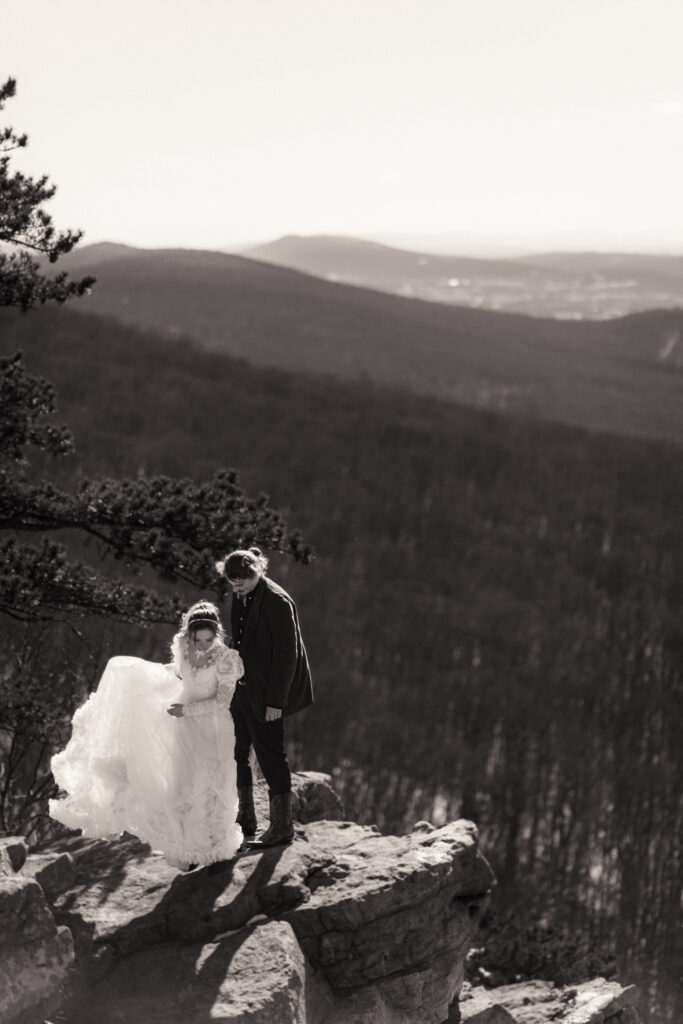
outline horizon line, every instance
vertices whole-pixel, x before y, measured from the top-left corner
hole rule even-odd
[[[240,255],[250,249],[270,245],[288,239],[335,239],[376,244],[385,248],[431,256],[478,259],[485,260],[512,259],[553,255],[605,255],[683,258],[683,244],[680,249],[654,247],[634,248],[606,247],[589,245],[573,246],[562,246],[555,248],[529,248],[506,243],[463,243],[463,249],[441,248],[437,249],[415,248],[408,244],[410,234],[394,236],[406,240],[402,243],[387,241],[392,236],[349,234],[338,232],[316,232],[312,233],[286,232],[281,234],[254,241],[229,242],[219,247],[208,245],[180,243],[170,244],[154,244],[123,241],[108,237],[91,241],[81,240],[73,251],[81,250],[99,245],[112,245],[145,251],[182,251],[209,252],[226,255]],[[414,238],[426,241],[428,237],[415,234]],[[435,239],[443,236],[430,236]]]

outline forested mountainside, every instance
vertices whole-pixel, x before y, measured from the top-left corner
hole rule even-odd
[[[454,400],[479,408],[526,415],[604,431],[683,440],[683,310],[653,311],[602,322],[569,322],[445,306],[332,283],[283,268],[219,253],[182,250],[137,250],[97,247],[88,261],[88,248],[79,254],[78,268],[93,272],[98,280],[92,294],[73,307],[78,312],[96,312],[172,338],[189,337],[198,347],[246,359],[257,365],[329,375],[352,381],[364,378],[383,386],[404,388],[417,394]]]
[[[388,828],[408,828],[420,817],[438,822],[464,814],[478,822],[500,883],[499,918],[507,930],[498,958],[526,956],[545,933],[548,977],[558,964],[547,950],[572,948],[576,963],[587,963],[596,947],[617,955],[621,976],[652,986],[658,1005],[671,1004],[680,957],[677,898],[680,883],[681,667],[683,452],[678,444],[600,434],[525,417],[488,412],[374,384],[264,368],[68,309],[1,317],[4,351],[23,348],[29,369],[45,373],[57,386],[60,415],[75,431],[78,453],[58,468],[63,484],[85,473],[207,476],[220,466],[236,466],[250,491],[264,489],[319,552],[308,569],[276,558],[271,573],[296,595],[314,672],[318,700],[311,711],[292,720],[291,754],[298,768],[332,770],[350,816]],[[167,632],[116,631],[103,648],[95,627],[87,637],[93,684],[108,654],[123,650],[165,659]],[[514,931],[535,921],[536,939]],[[579,926],[587,948],[570,947]]]

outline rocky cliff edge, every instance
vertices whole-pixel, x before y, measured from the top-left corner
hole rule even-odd
[[[604,981],[563,993],[536,992],[539,1016],[532,1016],[526,998],[509,985],[505,1000],[463,985],[465,958],[495,878],[479,850],[476,826],[461,820],[437,829],[420,822],[408,836],[382,836],[376,829],[344,821],[341,805],[326,775],[304,772],[294,776],[296,836],[291,846],[243,852],[213,875],[202,868],[184,875],[169,867],[161,856],[129,836],[110,841],[65,838],[29,855],[21,839],[0,839],[0,1023],[41,1024],[47,1019],[65,1024],[302,1024],[436,1024],[458,1021],[488,1024],[566,1019],[566,1024],[636,1024],[635,991]]]

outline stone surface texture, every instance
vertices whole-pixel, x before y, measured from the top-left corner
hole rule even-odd
[[[302,824],[322,820],[342,820],[345,816],[342,802],[332,786],[330,776],[319,772],[292,772],[292,807],[293,819]],[[269,825],[269,802],[267,788],[264,780],[260,779],[254,786],[254,800],[259,832]]]
[[[466,984],[462,990],[458,1001],[452,1008],[448,1020],[449,1024],[514,1024],[515,1019],[506,1008],[496,1001],[495,991],[488,991],[482,987],[471,987]]]
[[[0,878],[0,1017],[1,1024],[40,1024],[59,1005],[59,1024],[305,1024],[441,1024],[463,1020],[476,1024],[524,1024],[561,1019],[568,1024],[637,1024],[632,993],[603,981],[566,993],[542,982],[490,991],[463,987],[464,960],[495,879],[479,850],[475,825],[460,820],[438,828],[422,822],[408,836],[382,836],[375,828],[344,821],[342,809],[326,775],[299,772],[294,778],[295,839],[292,845],[268,849],[246,848],[219,870],[180,873],[149,847],[128,835],[109,842],[68,836],[27,857],[15,840],[7,840]],[[267,792],[259,785],[256,796],[260,827],[267,824]]]
[[[161,856],[131,838],[108,842],[66,840],[77,873],[74,883],[54,900],[55,917],[72,931],[81,973],[90,987],[84,1002],[106,1003],[111,1020],[135,1020],[130,993],[143,993],[153,968],[160,976],[176,978],[190,1005],[193,989],[204,1006],[207,979],[217,964],[225,965],[224,992],[231,991],[236,967],[249,952],[254,991],[277,991],[295,1007],[282,1021],[342,1022],[347,1008],[356,1023],[377,1020],[443,1022],[462,984],[464,958],[494,876],[478,850],[476,829],[469,822],[456,822],[434,831],[402,837],[382,836],[374,829],[342,821],[321,821],[298,826],[291,846],[245,851],[214,875],[202,869],[184,875],[169,867]],[[273,1020],[272,1007],[259,1009],[256,1003],[251,1017],[243,1007],[235,1020]],[[212,982],[216,1002],[211,1012],[225,1020],[219,988]],[[183,964],[194,958],[196,972],[174,968],[181,949]],[[282,940],[283,957],[274,956],[273,943]],[[261,942],[267,943],[260,956],[252,951]],[[185,1006],[177,992],[170,1005]],[[276,966],[283,979],[276,986],[273,974]],[[150,1017],[144,1003],[139,1020]],[[125,1005],[116,1005],[126,991]]]
[[[32,854],[27,861],[21,875],[31,877],[39,883],[48,900],[52,903],[76,881],[76,869],[73,857],[67,852],[54,851]]]
[[[636,1024],[640,1019],[637,1007],[638,991],[634,986],[623,987],[617,982],[598,978],[591,981],[571,986],[556,986],[551,982],[538,980],[503,986],[488,990],[488,996],[507,1010],[518,1024],[545,1024],[552,1021],[561,1024],[604,1024],[609,1021],[613,1024]]]
[[[323,1024],[334,1000],[321,983],[316,983],[290,925],[277,921],[266,921],[214,941],[205,943],[168,942],[150,946],[135,956],[121,959],[102,982],[92,991],[90,1001],[82,1001],[78,1014],[79,1024],[197,1024],[218,1020],[227,1024],[276,1024]]]
[[[0,878],[4,876],[12,876],[15,872],[19,871],[25,862],[28,853],[28,849],[25,840],[21,837],[12,836],[0,838]]]
[[[25,1024],[39,1024],[59,1005],[61,989],[74,958],[71,936],[67,928],[58,927],[40,885],[32,879],[17,874],[0,876],[0,1019],[3,1023],[15,1021]]]

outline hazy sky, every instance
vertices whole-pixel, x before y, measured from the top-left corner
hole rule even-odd
[[[146,246],[177,245],[214,248],[286,234],[337,233],[378,237],[431,236],[435,247],[445,235],[468,241],[469,248],[514,246],[522,250],[593,247],[683,252],[683,3],[679,0],[324,0],[34,0],[2,0],[0,76],[18,79],[18,93],[0,117],[30,135],[29,148],[14,163],[33,174],[47,172],[59,191],[49,207],[59,226],[82,227],[88,242],[108,239]]]

